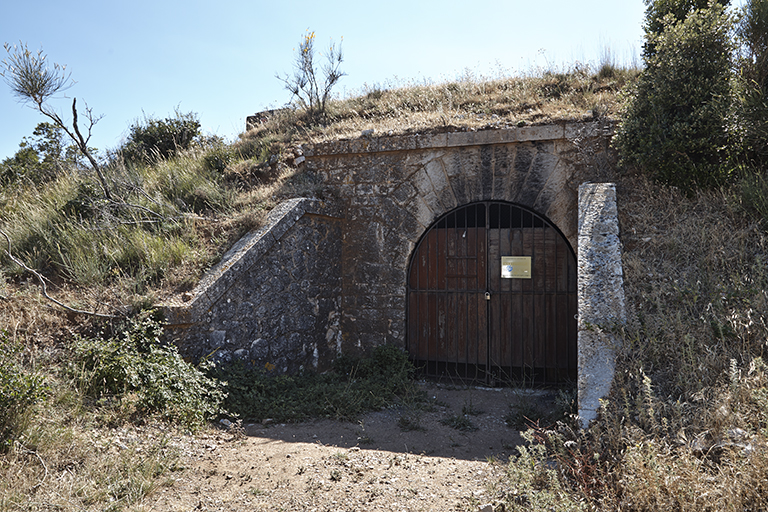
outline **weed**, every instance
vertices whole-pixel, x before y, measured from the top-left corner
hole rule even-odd
[[[405,432],[410,431],[422,431],[426,430],[421,424],[421,415],[420,411],[412,409],[398,417],[397,424],[400,429]]]
[[[221,384],[207,377],[199,370],[183,360],[174,345],[166,345],[160,342],[162,329],[157,319],[146,313],[130,322],[119,336],[107,340],[82,338],[77,341],[69,369],[79,388],[85,393],[105,404],[114,398],[119,406],[129,412],[134,407],[137,414],[158,413],[165,418],[181,422],[189,427],[197,427],[221,411],[219,405],[224,397]]]
[[[552,464],[548,456],[546,446],[536,441],[531,432],[527,432],[523,434],[529,446],[517,446],[518,456],[510,459],[506,469],[505,484],[510,490],[505,496],[506,510],[514,511],[521,510],[542,510],[569,511],[588,510],[588,505],[569,492],[568,488],[561,482],[556,465]]]
[[[462,409],[462,415],[467,416],[471,415],[472,416],[476,416],[481,415],[485,411],[474,408],[472,401],[471,394],[467,403],[466,399]]]
[[[20,358],[22,349],[19,343],[10,340],[6,332],[0,330],[0,452],[4,452],[10,449],[13,444],[24,432],[29,424],[33,406],[44,398],[46,388],[41,375],[31,372],[24,368]]]
[[[413,370],[406,354],[399,348],[392,346],[382,346],[376,348],[370,358],[354,359],[343,356],[336,361],[334,370],[321,374],[308,371],[297,375],[269,375],[261,369],[249,366],[239,360],[230,365],[211,368],[208,375],[227,384],[228,395],[223,406],[229,411],[243,418],[256,419],[272,418],[276,421],[298,421],[313,417],[325,417],[339,419],[354,420],[364,412],[392,405],[398,397],[407,395],[415,385],[412,378]]]
[[[360,428],[357,439],[359,444],[366,445],[370,445],[374,443],[374,441],[366,432],[364,421],[360,420],[359,422]]]
[[[466,415],[455,415],[439,420],[442,424],[463,432],[473,432],[479,430]]]
[[[541,419],[547,416],[546,412],[542,408],[535,400],[528,396],[521,396],[512,404],[510,404],[508,413],[504,417],[505,423],[510,427],[518,429],[524,429]]]

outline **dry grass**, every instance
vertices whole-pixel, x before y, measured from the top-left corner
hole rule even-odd
[[[0,511],[62,510],[116,510],[131,509],[163,485],[172,485],[174,472],[183,469],[178,465],[184,438],[182,434],[170,432],[167,427],[131,427],[116,429],[107,429],[69,418],[56,418],[49,411],[35,427],[0,460]]]
[[[481,79],[468,75],[457,81],[423,84],[415,83],[365,87],[359,96],[332,103],[329,109],[330,122],[323,126],[307,126],[300,120],[295,123],[295,113],[289,110],[277,112],[268,122],[249,133],[245,137],[261,137],[266,133],[286,133],[286,125],[292,126],[294,140],[310,142],[323,142],[340,139],[358,137],[363,130],[374,130],[375,135],[397,135],[415,133],[506,128],[528,124],[544,124],[566,120],[579,120],[616,115],[621,101],[618,92],[637,77],[638,71],[634,69],[622,69],[607,64],[596,72],[583,65],[559,72],[540,72],[529,76]]]
[[[768,487],[765,480],[768,461],[768,373],[763,362],[768,336],[768,274],[764,268],[767,238],[758,221],[740,211],[736,187],[686,196],[675,189],[657,186],[641,176],[616,176],[622,236],[628,323],[619,336],[623,340],[611,395],[605,401],[601,416],[586,433],[578,435],[566,429],[539,435],[561,464],[565,481],[585,500],[606,510],[765,510],[768,505]]]

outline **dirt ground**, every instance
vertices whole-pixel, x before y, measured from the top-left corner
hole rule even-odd
[[[518,431],[507,426],[504,419],[513,404],[534,405],[542,409],[553,409],[554,392],[441,386],[436,384],[421,384],[431,400],[428,409],[396,408],[370,413],[354,423],[325,420],[296,424],[249,424],[238,430],[212,432],[189,441],[183,450],[184,471],[175,474],[173,483],[159,490],[144,504],[146,510],[188,511],[193,510],[218,511],[274,510],[299,511],[387,511],[477,510],[478,506],[496,500],[492,488],[504,472],[504,464],[522,440]],[[477,430],[458,430],[442,421],[456,417],[468,419]]]

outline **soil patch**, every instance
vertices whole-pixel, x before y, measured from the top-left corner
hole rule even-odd
[[[244,428],[245,433],[215,432],[195,438],[185,450],[184,461],[186,469],[178,475],[173,483],[157,492],[147,505],[154,510],[408,510],[469,510],[495,499],[493,485],[504,473],[504,464],[522,439],[518,430],[508,426],[504,420],[513,404],[520,410],[547,414],[555,408],[556,392],[443,386],[429,383],[420,385],[429,398],[426,406],[404,405],[367,414],[356,423],[323,420],[294,424],[248,424]]]

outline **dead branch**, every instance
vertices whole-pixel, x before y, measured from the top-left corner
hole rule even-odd
[[[8,248],[4,250],[10,259],[25,270],[33,274],[40,282],[43,294],[48,300],[56,304],[66,310],[72,313],[98,317],[98,318],[115,319],[120,317],[112,315],[108,315],[94,312],[76,309],[65,304],[52,297],[48,294],[46,284],[43,276],[33,269],[29,267],[23,262],[14,256],[11,251],[11,241],[6,232],[0,229],[0,233],[6,238],[8,244]]]
[[[45,462],[38,452],[30,449],[25,446],[17,441],[16,442],[21,450],[25,453],[30,455],[34,455],[38,460],[42,466],[45,472],[43,477],[36,485],[31,488],[31,491],[33,491],[40,487],[45,481],[49,474],[49,471]]]
[[[88,129],[88,139],[83,138],[78,125],[78,115],[76,107],[76,98],[73,98],[72,108],[73,118],[72,124],[75,132],[76,138],[72,137],[75,141],[81,152],[89,161],[92,167],[96,173],[101,184],[106,200],[112,200],[110,189],[102,172],[100,166],[91,153],[87,146],[87,143],[91,136],[91,131],[97,120],[93,118],[91,111],[87,108],[87,116],[90,123]]]

